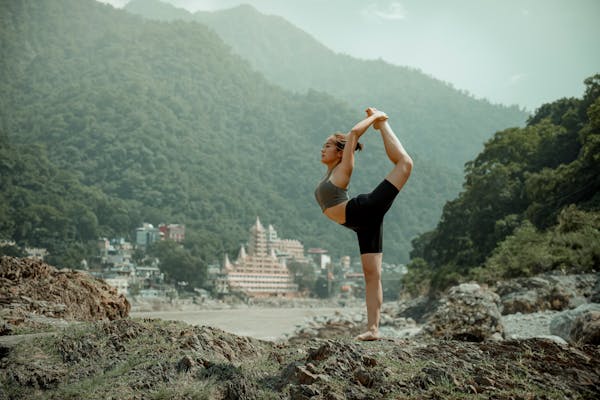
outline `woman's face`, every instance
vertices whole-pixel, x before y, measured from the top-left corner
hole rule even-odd
[[[323,146],[321,150],[321,162],[328,165],[336,163],[340,161],[342,156],[342,151],[337,149],[334,137],[329,137]]]

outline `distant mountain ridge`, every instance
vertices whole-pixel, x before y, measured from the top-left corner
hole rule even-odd
[[[232,49],[273,82],[285,88],[303,93],[311,89],[323,91],[347,102],[351,107],[360,109],[370,105],[376,105],[388,112],[411,149],[419,155],[433,153],[432,161],[453,159],[447,164],[462,176],[462,165],[471,159],[481,150],[483,142],[491,137],[494,132],[507,127],[524,125],[527,113],[515,107],[494,105],[484,100],[479,100],[415,69],[393,65],[380,60],[360,60],[347,55],[335,53],[310,35],[287,21],[283,17],[262,14],[250,5],[243,5],[230,9],[211,12],[199,11],[193,14],[157,0],[132,0],[123,9],[153,19],[170,20],[179,19],[199,21],[211,27]],[[461,147],[454,147],[457,143],[459,138]]]

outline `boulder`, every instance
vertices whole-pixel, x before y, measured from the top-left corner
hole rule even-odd
[[[599,274],[595,284],[591,291],[589,300],[593,303],[600,303],[600,274]]]
[[[594,286],[597,285],[598,278],[596,274],[570,275],[547,274],[528,278],[518,278],[498,283],[495,291],[501,296],[502,304],[502,314],[506,315],[518,313],[527,314],[547,310],[553,310],[560,311],[573,308],[585,303],[592,298],[594,291]]]
[[[539,293],[535,290],[529,290],[525,291],[522,291],[511,293],[502,298],[502,314],[507,315],[519,313],[526,314],[537,312],[541,307]]]
[[[475,283],[466,283],[451,288],[445,298],[440,301],[438,307],[428,320],[423,328],[424,332],[438,338],[480,342],[486,340],[496,339],[504,337],[504,328],[501,321],[500,306],[500,297],[494,292]]]
[[[555,316],[550,323],[550,333],[560,337],[571,343],[591,343],[598,338],[600,334],[598,314],[600,313],[600,304],[596,303],[588,303],[580,306],[572,310],[563,311]],[[597,331],[594,333],[594,328]]]
[[[589,310],[584,312],[575,319],[571,332],[571,338],[574,343],[596,345],[600,345],[600,311],[593,311]]]
[[[412,299],[404,299],[398,304],[395,316],[398,318],[405,318],[413,320],[420,324],[424,323],[428,318],[437,308],[439,304],[437,300],[427,296],[422,296]]]

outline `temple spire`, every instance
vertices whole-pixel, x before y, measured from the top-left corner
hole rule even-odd
[[[264,231],[264,228],[261,223],[258,216],[256,217],[256,221],[253,227],[252,226],[252,230],[257,231]]]
[[[241,245],[240,250],[238,257],[238,260],[242,260],[246,258],[246,253],[244,245]]]
[[[229,259],[228,254],[225,254],[224,264],[224,268],[227,269],[231,269],[232,267],[232,265]]]

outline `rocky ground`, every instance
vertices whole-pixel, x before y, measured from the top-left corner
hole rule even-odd
[[[421,299],[385,305],[382,321],[383,341],[357,342],[351,338],[365,326],[361,313],[310,320],[285,341],[270,342],[237,336],[211,327],[195,327],[183,323],[127,317],[128,308],[111,289],[74,273],[27,261],[3,258],[0,267],[3,324],[6,328],[0,339],[0,399],[471,399],[600,399],[600,305],[590,302],[597,293],[597,276],[568,278],[575,285],[572,292],[555,284],[533,283],[546,288],[533,294],[526,281],[513,285],[506,293],[472,283],[454,287],[438,300]],[[27,326],[37,315],[60,323]],[[503,313],[507,301],[523,310]],[[72,307],[62,302],[70,299],[78,302]],[[24,288],[38,290],[28,296]],[[39,281],[53,290],[44,290]],[[53,316],[48,309],[61,311]],[[519,291],[531,292],[520,297]]]
[[[346,336],[332,339],[315,339],[293,343],[272,343],[236,336],[209,327],[194,327],[178,322],[124,319],[86,324],[50,336],[23,341],[3,351],[0,369],[3,399],[55,399],[78,398],[103,399],[457,399],[471,398],[516,399],[596,399],[600,394],[600,351],[598,346],[580,346],[562,345],[547,339],[536,339],[478,342],[447,340],[412,340],[390,339],[373,342],[355,342]]]

